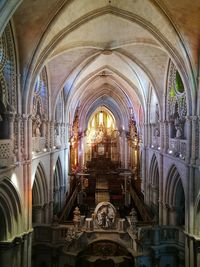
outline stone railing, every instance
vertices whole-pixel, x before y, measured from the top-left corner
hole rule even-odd
[[[0,167],[8,166],[14,162],[14,158],[12,142],[10,139],[3,139],[5,140],[0,140]]]
[[[155,149],[159,149],[161,146],[161,138],[156,136],[153,136],[152,139],[152,143],[151,147]]]
[[[186,153],[187,144],[187,140],[177,139],[171,138],[169,141],[169,148],[168,153],[176,156],[182,158],[180,159],[185,159]]]
[[[46,147],[46,141],[45,137],[32,137],[32,151],[36,152],[40,152],[44,151],[44,150]]]
[[[70,225],[38,225],[34,227],[33,240],[33,242],[34,244],[39,243],[60,244],[65,243],[68,232],[72,227],[73,229],[73,224],[68,224]]]
[[[83,244],[82,242],[87,240],[88,243],[95,238],[96,239],[110,239],[118,241],[121,239],[121,241],[126,242],[126,247],[142,253],[145,253],[153,249],[157,250],[156,249],[161,246],[166,248],[175,246],[180,249],[184,251],[185,243],[185,235],[182,229],[177,227],[169,226],[150,226],[145,225],[141,226],[138,225],[135,229],[130,228],[126,222],[125,224],[125,219],[118,219],[118,226],[114,229],[110,229],[106,230],[93,227],[91,227],[92,218],[87,218],[86,218],[85,222],[80,229],[76,231],[72,222],[70,222],[67,224],[43,225],[39,225],[34,227],[33,238],[33,245],[42,244],[48,243],[48,245],[57,246],[65,246],[75,240],[78,242],[79,238],[84,237],[82,241],[80,240],[81,247]],[[90,219],[90,222],[86,220]],[[124,229],[121,228],[122,225]]]
[[[125,227],[126,229],[128,224],[125,224],[125,219],[118,219],[117,222],[116,227],[112,229],[109,229],[105,230],[101,228],[97,227],[93,219],[91,218],[86,218],[85,220],[85,216],[80,216],[82,217],[82,221],[78,230],[75,228],[73,222],[69,222],[64,224],[60,224],[56,223],[51,225],[44,224],[38,225],[34,227],[33,238],[33,243],[34,245],[40,243],[47,243],[53,245],[55,244],[56,246],[61,245],[63,245],[70,240],[71,242],[74,238],[75,239],[82,234],[86,234],[90,237],[93,233],[94,237],[98,236],[100,237],[104,236],[112,238],[115,236],[117,240],[118,235],[126,234],[125,229]],[[131,236],[130,235],[129,242],[131,238]]]
[[[161,246],[175,245],[180,247],[184,249],[185,245],[185,235],[182,229],[177,227],[171,226],[154,226],[156,227],[148,226],[144,226],[142,227],[138,227],[137,236],[137,240],[141,250],[146,250],[147,247],[152,246]]]

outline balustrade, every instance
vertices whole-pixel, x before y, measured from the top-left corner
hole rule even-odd
[[[173,155],[177,156],[182,159],[185,159],[186,155],[187,141],[188,140],[177,139],[171,138],[169,141],[169,148],[168,153]]]
[[[46,141],[45,137],[32,137],[32,151],[36,152],[40,152],[44,151],[45,148],[46,150]]]
[[[14,163],[14,162],[13,145],[10,139],[2,139],[4,140],[0,140],[0,167],[8,166]]]

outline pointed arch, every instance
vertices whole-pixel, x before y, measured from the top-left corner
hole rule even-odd
[[[200,236],[200,191],[196,201],[195,206],[195,212],[194,217],[195,215],[194,219],[195,217],[194,224],[195,233],[193,233],[199,236]]]
[[[13,239],[16,235],[20,233],[23,226],[22,225],[22,215],[21,202],[18,193],[15,188],[11,181],[9,179],[5,178],[0,183],[0,226],[1,224],[0,231],[0,241],[8,241],[9,239]]]
[[[159,184],[159,173],[158,162],[155,154],[153,154],[150,165],[149,172],[149,176],[151,184],[155,186]]]
[[[64,188],[63,183],[63,174],[61,162],[60,157],[58,157],[55,167],[53,178],[53,213],[56,214],[61,210],[62,206],[63,193]]]
[[[41,162],[40,162],[37,167],[35,175],[34,180],[32,191],[32,202],[33,222],[40,222],[40,223],[45,221],[44,209],[43,208],[48,202],[48,187],[44,170],[42,165]]]
[[[44,205],[46,202],[47,204],[48,196],[48,190],[45,173],[44,172],[43,167],[41,163],[39,163],[37,168],[36,171],[33,185],[32,192],[33,197],[32,199],[33,205]]]
[[[20,93],[17,81],[18,72],[17,65],[16,43],[14,34],[13,33],[13,29],[11,23],[8,23],[3,33],[0,37],[0,139],[9,139],[11,134],[9,128],[8,112],[14,116],[15,113],[20,112]]]
[[[150,182],[149,191],[149,202],[153,212],[156,217],[158,218],[159,208],[159,203],[158,205],[159,197],[159,173],[158,162],[156,157],[155,154],[153,154],[150,165],[149,172],[149,184]]]
[[[181,177],[175,165],[172,165],[172,166],[169,171],[167,178],[166,184],[165,199],[165,203],[168,205],[169,209],[169,218],[168,218],[170,223],[173,224],[180,226],[185,224],[185,196],[184,189],[182,183]]]

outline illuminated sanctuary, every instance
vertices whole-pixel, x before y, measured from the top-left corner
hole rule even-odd
[[[200,66],[200,0],[170,0],[0,0],[0,267],[191,267],[200,267]]]

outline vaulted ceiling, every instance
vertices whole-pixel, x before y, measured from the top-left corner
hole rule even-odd
[[[138,120],[140,110],[145,115],[147,105],[153,93],[161,109],[163,104],[163,97],[165,93],[167,72],[170,59],[176,64],[186,85],[191,92],[195,91],[198,68],[198,58],[200,38],[200,1],[178,0],[95,0],[27,0],[22,2],[14,14],[13,21],[15,28],[19,52],[22,89],[24,94],[24,109],[27,110],[30,103],[35,80],[37,76],[45,65],[47,69],[53,109],[56,99],[60,91],[64,88],[67,109],[75,110],[78,105],[87,113],[92,111],[100,105],[105,105],[114,113],[128,116],[128,109],[132,107]],[[193,92],[191,98],[196,96]]]

